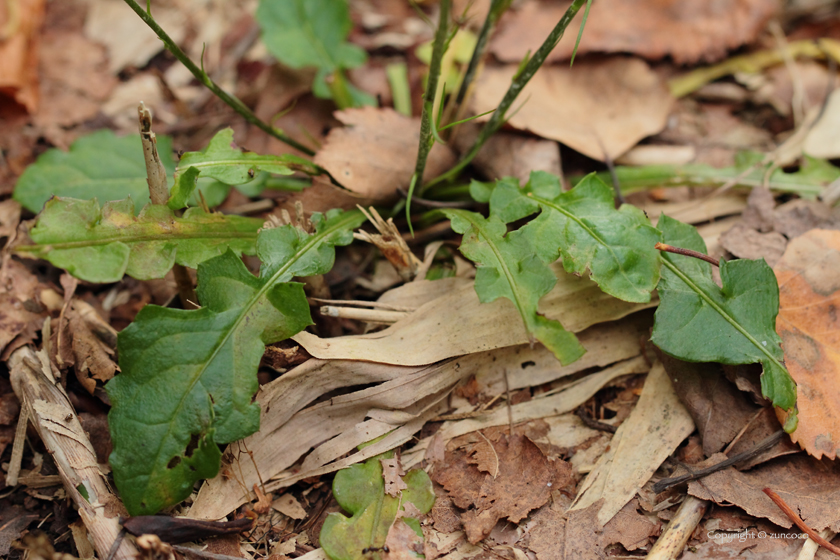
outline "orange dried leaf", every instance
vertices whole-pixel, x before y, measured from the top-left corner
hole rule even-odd
[[[780,309],[775,328],[781,337],[787,368],[797,384],[798,427],[791,435],[792,440],[818,459],[824,455],[833,460],[840,454],[840,313],[840,231],[814,229],[792,241],[774,270],[780,287]],[[785,421],[784,411],[776,410],[780,420]]]

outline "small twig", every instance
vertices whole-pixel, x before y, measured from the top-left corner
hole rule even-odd
[[[596,135],[596,137],[604,157],[604,161],[608,169],[615,195],[615,203],[616,207],[619,207],[626,202],[626,201],[621,191],[620,183],[615,168],[614,161],[606,149],[600,137]]]
[[[697,527],[705,512],[709,502],[697,498],[693,496],[687,496],[662,534],[648,553],[646,560],[671,560],[678,557],[691,535]]]
[[[124,0],[129,7],[148,25],[163,42],[167,49],[192,73],[194,77],[216,95],[220,99],[242,116],[246,121],[288,145],[310,156],[314,155],[314,151],[291,138],[278,129],[266,123],[260,119],[239,99],[230,95],[223,90],[209,77],[205,71],[197,66],[180,48],[157,23],[152,16],[133,0]]]
[[[13,487],[17,485],[22,462],[27,427],[29,420],[29,410],[25,407],[21,405],[18,421],[16,428],[8,471],[5,478],[5,484],[9,487]]]
[[[657,241],[655,248],[661,251],[697,258],[705,261],[715,266],[719,266],[719,263],[711,257],[707,255],[693,250],[671,246]]]
[[[411,312],[415,311],[417,307],[401,306],[373,301],[355,300],[349,300],[327,299],[315,297],[311,297],[307,299],[312,303],[318,303],[322,304],[346,306],[367,307],[392,311]]]
[[[172,549],[187,556],[191,555],[197,557],[209,560],[241,560],[241,557],[237,557],[221,554],[214,553],[179,545],[170,545]]]
[[[575,411],[576,415],[580,418],[587,427],[597,430],[610,433],[615,433],[617,429],[615,426],[596,420],[587,414],[585,408],[582,406]]]
[[[543,43],[514,78],[505,95],[490,118],[485,124],[476,139],[472,148],[453,168],[425,184],[421,186],[420,193],[433,185],[440,183],[453,177],[466,167],[475,157],[488,139],[504,124],[507,112],[515,100],[560,40],[569,24],[577,13],[586,2],[586,0],[574,0]]]
[[[393,311],[370,309],[363,309],[348,307],[323,306],[320,310],[322,315],[330,317],[341,318],[384,324],[390,324],[394,323],[408,315],[408,313],[400,311]]]
[[[779,430],[760,442],[753,448],[733,456],[712,466],[697,470],[689,474],[663,479],[654,484],[654,492],[659,493],[675,485],[692,480],[696,480],[735,464],[754,457],[779,442],[785,434],[784,430]]]
[[[769,488],[764,488],[763,491],[785,514],[790,520],[794,523],[816,543],[825,548],[836,555],[840,556],[840,548],[834,545],[823,538],[815,531],[806,525],[803,521],[782,498]]]
[[[410,231],[413,235],[410,213],[410,209],[414,187],[423,185],[423,177],[428,156],[434,142],[432,135],[432,125],[434,105],[438,82],[441,72],[441,66],[449,32],[449,14],[452,0],[441,0],[438,26],[435,36],[429,70],[427,86],[424,92],[421,119],[421,123],[418,150],[414,173],[412,177],[406,203],[406,215]]]
[[[469,201],[439,201],[426,199],[415,196],[411,196],[411,203],[416,204],[419,206],[430,208],[469,208],[473,206],[475,202]],[[410,195],[410,192],[400,187],[396,190],[403,198],[408,199]]]

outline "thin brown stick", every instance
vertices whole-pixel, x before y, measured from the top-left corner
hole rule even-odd
[[[689,474],[663,479],[654,484],[654,492],[659,493],[674,485],[693,480],[699,479],[730,466],[756,456],[760,453],[776,444],[784,437],[785,433],[782,429],[764,439],[752,448],[709,467],[697,470]]]
[[[782,498],[769,488],[764,488],[763,491],[785,514],[793,522],[816,543],[825,548],[836,555],[840,556],[840,548],[832,544],[823,538],[815,531],[806,525],[802,519],[794,512],[790,506],[786,504]]]
[[[715,266],[719,266],[719,263],[713,258],[705,254],[693,250],[671,246],[657,241],[655,248],[661,251],[697,258],[705,261]]]

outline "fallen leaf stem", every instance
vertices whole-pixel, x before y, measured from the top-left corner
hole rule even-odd
[[[673,253],[691,257],[706,261],[715,266],[719,266],[719,262],[713,258],[703,253],[689,249],[676,247],[659,242],[655,244],[655,248],[661,251]]]
[[[157,23],[150,13],[146,11],[133,0],[123,0],[147,25],[163,42],[166,47],[193,75],[199,81],[220,99],[242,116],[246,121],[288,145],[310,156],[315,155],[313,150],[301,144],[285,134],[280,130],[261,120],[239,99],[227,93],[214,82],[203,69],[198,67]]]
[[[840,556],[840,547],[834,545],[823,538],[815,531],[806,525],[804,522],[782,498],[769,488],[764,488],[763,491],[785,514],[790,520],[794,523],[816,543],[825,548],[836,555]]]
[[[543,43],[518,73],[514,77],[505,95],[490,118],[482,129],[469,152],[451,169],[421,187],[421,193],[431,186],[453,178],[471,162],[489,138],[502,127],[505,121],[505,116],[515,100],[561,39],[566,29],[576,14],[586,2],[586,0],[574,0]]]
[[[440,75],[443,56],[446,49],[449,32],[449,17],[451,5],[451,0],[441,0],[440,5],[440,10],[438,27],[435,35],[427,85],[424,92],[421,119],[418,153],[414,173],[412,177],[406,202],[406,216],[410,230],[413,231],[410,214],[410,207],[414,189],[418,185],[422,186],[424,172],[428,156],[433,144],[432,131],[432,124],[435,96]]]

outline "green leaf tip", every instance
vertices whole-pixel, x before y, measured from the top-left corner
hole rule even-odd
[[[371,556],[364,551],[384,547],[388,533],[401,511],[405,512],[406,505],[410,503],[421,513],[429,512],[434,504],[435,496],[431,481],[425,471],[418,469],[411,470],[401,478],[408,488],[402,489],[399,498],[386,494],[381,460],[393,458],[395,452],[391,451],[341,470],[336,474],[333,484],[333,494],[340,505],[351,517],[338,513],[330,513],[321,530],[319,540],[324,551],[331,560],[370,560]],[[416,530],[420,528],[415,519],[408,517],[400,517]]]
[[[539,171],[531,173],[529,181],[520,188],[517,179],[506,178],[491,184],[472,182],[471,193],[476,200],[489,202],[491,216],[496,216],[506,224],[539,212],[539,216],[520,229],[521,234],[529,238],[536,252],[544,262],[552,262],[561,256],[565,271],[576,274],[585,274],[588,270],[592,278],[605,293],[626,301],[644,303],[650,301],[651,293],[659,281],[660,265],[658,252],[654,247],[662,235],[651,225],[644,212],[632,205],[626,204],[615,210],[613,190],[592,173],[567,192],[563,192],[558,177],[549,173]]]
[[[244,152],[233,143],[233,129],[227,128],[216,134],[204,150],[197,152],[186,152],[181,158],[175,173],[175,182],[170,194],[168,206],[176,210],[186,206],[198,183],[199,176],[205,179],[213,179],[225,185],[242,185],[251,182],[260,171],[284,175],[292,174],[296,169],[312,174],[318,174],[315,166],[307,160],[290,154],[280,155],[261,155],[249,152]]]
[[[16,184],[13,197],[31,212],[39,212],[47,201],[54,196],[82,199],[97,199],[102,202],[132,198],[136,213],[149,202],[149,190],[141,140],[139,134],[119,137],[109,130],[102,130],[77,139],[67,152],[57,149],[50,149],[39,157],[36,162],[25,170]],[[173,173],[175,167],[172,155],[172,143],[170,137],[157,135],[157,145],[161,160],[168,174]]]
[[[352,241],[352,231],[365,220],[360,211],[342,212],[331,211],[325,216],[313,215],[314,234],[289,225],[260,231],[257,241],[257,254],[264,263],[259,278],[250,273],[238,256],[229,251],[198,266],[197,293],[201,309],[183,310],[147,305],[117,338],[121,372],[105,386],[113,405],[108,417],[114,446],[110,461],[121,497],[131,515],[152,514],[189,496],[195,482],[218,473],[220,457],[218,446],[250,435],[259,428],[259,406],[251,401],[258,387],[256,372],[266,344],[286,339],[312,323],[302,284],[289,281],[294,277],[322,274],[330,270],[334,261],[334,247]]]
[[[452,227],[456,232],[464,234],[460,249],[463,255],[477,264],[475,290],[482,302],[491,302],[503,296],[514,304],[522,318],[529,335],[543,343],[565,365],[581,357],[585,351],[574,335],[563,328],[559,321],[549,319],[538,313],[538,301],[556,285],[556,278],[551,270],[537,255],[531,238],[517,230],[506,235],[507,227],[498,217],[492,216],[486,219],[479,214],[462,210],[441,210],[451,221]]]
[[[14,248],[18,253],[43,258],[83,280],[98,283],[117,282],[126,274],[141,280],[163,278],[175,263],[194,268],[199,264],[230,249],[239,254],[255,254],[257,233],[263,222],[258,219],[207,213],[197,208],[188,209],[181,218],[166,206],[147,205],[137,217],[134,213],[134,204],[131,199],[107,202],[101,209],[97,200],[81,200],[54,197],[46,203],[34,227],[29,233],[34,245],[19,245]]]
[[[764,370],[761,377],[762,393],[776,405],[788,411],[796,404],[796,385],[784,366],[781,339],[774,329],[779,307],[779,291],[774,273],[764,260],[720,261],[721,289],[712,279],[710,264],[701,260],[670,253],[661,253],[663,269],[658,289],[660,303],[655,315],[652,342],[665,352],[680,359],[695,362],[717,362],[727,364],[761,363]],[[663,215],[657,223],[666,244],[706,253],[706,246],[694,227]]]

